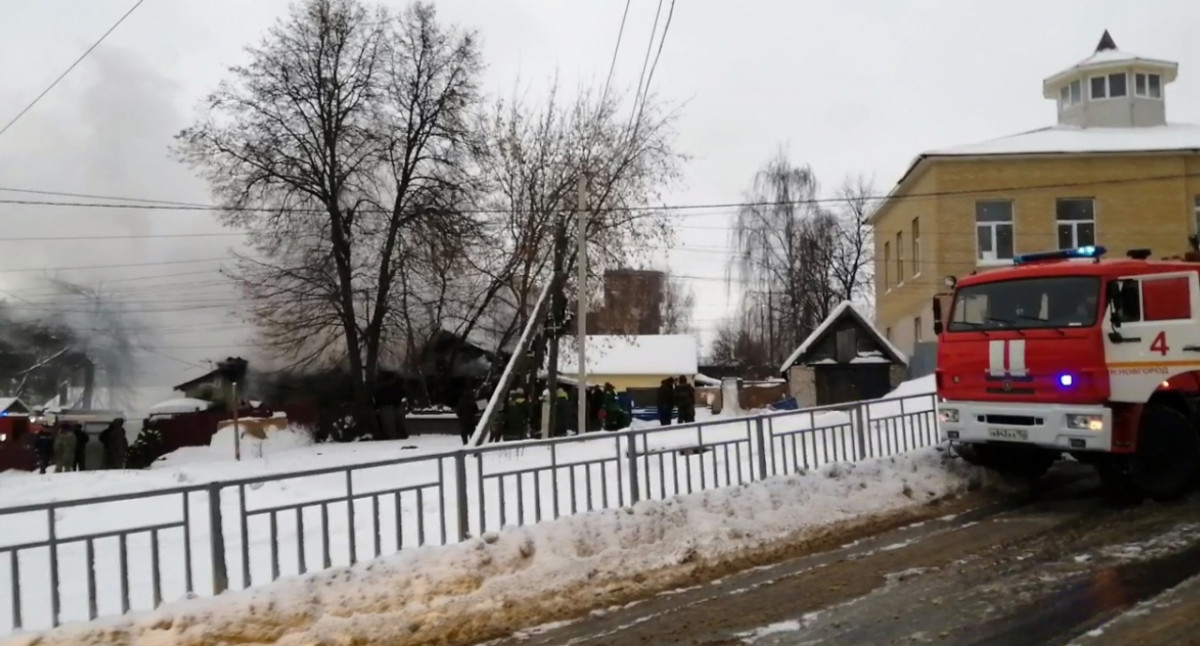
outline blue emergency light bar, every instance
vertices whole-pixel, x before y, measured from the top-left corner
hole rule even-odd
[[[1031,253],[1015,256],[1013,261],[1015,265],[1025,264],[1034,262],[1056,260],[1077,259],[1081,258],[1098,259],[1105,254],[1107,250],[1104,246],[1096,246],[1090,245],[1077,248]]]

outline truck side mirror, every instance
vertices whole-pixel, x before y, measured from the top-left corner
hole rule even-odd
[[[935,336],[939,336],[943,333],[944,329],[941,301],[939,297],[935,295],[932,302],[933,322],[933,329]]]

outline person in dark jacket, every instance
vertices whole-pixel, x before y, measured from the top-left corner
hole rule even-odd
[[[54,455],[55,443],[55,435],[50,428],[43,426],[36,434],[34,440],[34,450],[38,468],[40,474],[44,474],[47,468],[51,463]]]
[[[602,429],[604,395],[602,389],[597,386],[591,386],[588,391],[589,406],[588,415],[588,422],[589,426],[588,431],[598,431]]]
[[[403,386],[398,375],[386,372],[382,377],[374,394],[374,403],[377,410],[379,422],[379,440],[407,439],[407,434],[403,421],[404,409],[403,411],[404,395]]]
[[[625,412],[621,405],[619,397],[612,383],[604,383],[604,402],[603,406],[604,420],[604,428],[611,431],[620,430],[629,424],[625,419]]]
[[[523,389],[519,388],[514,388],[511,393],[505,409],[504,440],[519,440],[528,439],[530,432],[530,413],[528,401],[525,397]]]
[[[462,390],[458,399],[455,409],[456,416],[458,420],[460,429],[460,435],[465,446],[468,443],[477,423],[478,412],[478,407],[472,388],[468,387]]]
[[[695,422],[695,393],[694,388],[685,376],[679,376],[675,391],[677,404],[679,408],[679,422],[683,424]]]
[[[86,457],[87,445],[90,439],[90,435],[86,432],[80,424],[75,424],[73,430],[76,439],[75,452],[75,471],[86,471]]]
[[[574,417],[574,412],[570,404],[570,398],[566,385],[559,385],[557,395],[554,404],[556,408],[555,413],[555,429],[553,429],[553,437],[566,437],[572,421]]]
[[[104,452],[104,469],[123,469],[125,462],[128,444],[123,425],[124,420],[118,419],[112,422],[99,436]]]
[[[662,380],[657,391],[657,399],[656,403],[659,422],[663,426],[671,425],[675,404],[675,389],[672,381],[669,377]]]

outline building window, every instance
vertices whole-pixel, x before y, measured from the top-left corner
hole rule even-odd
[[[1011,260],[1013,256],[1013,209],[1011,201],[981,201],[976,203],[977,258],[980,261],[990,261]]]
[[[883,285],[885,290],[889,288],[891,284],[889,272],[890,272],[891,255],[890,250],[890,242],[884,242]]]
[[[922,318],[918,316],[914,318],[914,324],[913,337],[915,343],[920,343],[922,340]]]
[[[1094,201],[1090,198],[1070,198],[1057,200],[1056,211],[1058,245],[1060,249],[1067,249],[1095,244]]]
[[[910,236],[912,249],[911,254],[911,258],[912,270],[911,275],[916,278],[921,272],[921,256],[919,216],[912,219]]]
[[[1090,97],[1092,100],[1123,97],[1127,95],[1127,75],[1124,73],[1114,73],[1106,76],[1098,76],[1090,78]]]
[[[1108,82],[1109,98],[1123,97],[1127,95],[1127,75],[1124,73],[1117,73],[1108,75]]]
[[[903,232],[897,232],[895,241],[896,257],[896,277],[897,285],[902,284],[904,280],[903,263]]]
[[[1081,81],[1077,79],[1069,84],[1065,85],[1060,89],[1059,100],[1061,107],[1069,107],[1080,103],[1082,99],[1082,88]]]
[[[1194,199],[1194,224],[1195,228],[1194,232],[1200,235],[1200,195],[1196,195]]]
[[[1157,99],[1161,97],[1161,76],[1157,74],[1136,73],[1135,76],[1135,95],[1141,97],[1145,97]]]

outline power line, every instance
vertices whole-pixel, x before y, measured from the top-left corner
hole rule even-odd
[[[666,37],[669,31],[671,24],[676,0],[672,0],[670,6],[662,35],[659,41],[659,46],[654,58],[653,64],[651,65],[649,73],[646,79],[645,90],[643,94],[641,107],[639,110],[639,116],[645,105],[654,74],[661,56]]]
[[[6,132],[56,86],[77,66],[89,55],[120,25],[138,8],[143,4],[145,0],[136,0],[138,1],[98,39],[45,89],[0,130],[0,137]]]
[[[1158,182],[1200,177],[1200,172],[1080,181],[1020,186],[1001,186],[993,188],[934,191],[901,195],[863,195],[862,199],[871,201],[886,200],[891,202],[946,197],[972,197],[995,196],[999,200],[1008,195],[1050,190]],[[833,197],[785,201],[722,202],[683,204],[639,205],[594,208],[593,212],[673,212],[722,209],[726,211],[752,207],[794,206],[845,203],[845,198]],[[172,205],[153,203],[119,203],[77,202],[12,199],[0,199],[0,204],[31,206],[166,211],[223,211],[228,209],[218,205]],[[475,208],[458,210],[463,214],[510,214],[521,212],[513,209]],[[282,209],[259,207],[246,207],[231,210],[249,213],[277,213]],[[289,214],[326,214],[322,209],[285,209]],[[362,213],[391,213],[385,210],[363,209]],[[690,215],[704,216],[721,215],[721,213],[701,213]]]
[[[0,269],[0,273],[16,273],[50,271],[92,270],[101,269],[128,268],[137,268],[141,267],[204,263],[209,262],[222,262],[232,259],[228,257],[217,258],[182,260],[104,265],[53,267],[39,267],[4,269]]]
[[[623,13],[613,54],[601,99],[600,106],[603,107],[608,94],[615,69],[616,64],[625,26],[632,0],[627,0],[625,8]]]
[[[639,77],[637,89],[635,94],[633,107],[630,124],[631,128],[639,112],[637,106],[642,94],[642,86],[646,73],[657,30],[657,26],[661,11],[663,0],[658,0],[656,12],[654,21],[652,25],[652,30]]]
[[[192,202],[188,202],[119,196],[112,196],[97,194],[28,189],[5,187],[0,187],[0,192],[6,192],[37,195],[118,201],[147,203],[180,206],[188,206],[205,207],[205,205]]]
[[[73,241],[86,240],[90,241],[115,240],[162,239],[195,238],[226,237],[245,237],[252,234],[249,232],[215,232],[211,233],[175,233],[153,234],[103,235],[94,236],[84,235],[50,236],[29,236],[0,238],[0,242],[25,242],[48,241]]]

